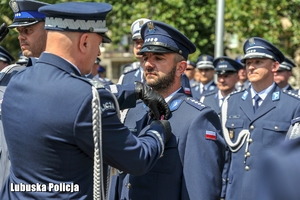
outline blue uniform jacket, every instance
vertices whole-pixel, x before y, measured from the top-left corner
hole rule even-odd
[[[238,151],[231,153],[231,161],[228,174],[228,181],[226,193],[226,200],[235,200],[240,199],[247,200],[260,199],[257,195],[258,183],[264,178],[260,176],[258,167],[261,163],[266,150],[279,144],[279,142],[284,140],[290,125],[293,124],[293,120],[300,116],[300,104],[299,97],[289,92],[284,92],[276,85],[269,93],[258,109],[254,114],[250,88],[244,91],[231,94],[228,100],[228,106],[226,118],[225,120],[222,116],[222,122],[224,123],[229,134],[232,142],[236,141],[242,129],[249,130],[250,135]]]
[[[0,199],[92,199],[93,191],[93,172],[94,144],[92,132],[92,113],[91,106],[92,92],[91,87],[86,78],[81,78],[77,69],[65,60],[50,53],[43,53],[35,65],[24,70],[13,76],[5,92],[2,107],[3,125],[11,160],[11,167],[10,174],[0,194]],[[148,130],[138,140],[119,120],[113,95],[107,89],[101,88],[98,91],[100,96],[102,116],[102,142],[104,163],[133,174],[140,175],[152,168],[159,157],[162,150],[158,138]],[[79,191],[67,192],[59,186],[64,184],[71,185],[77,184]],[[126,94],[119,92],[120,99],[127,97],[131,105],[136,102],[135,95],[131,95],[131,91]],[[17,186],[20,188],[21,183],[27,185],[26,192],[16,192]],[[57,185],[58,190],[50,190],[50,184]],[[43,190],[43,184],[45,191],[39,193],[39,190]]]
[[[219,103],[218,90],[216,92],[212,92],[205,95],[201,97],[200,101],[207,106],[211,107],[218,115],[219,116],[220,116],[221,110],[220,105],[219,107]]]
[[[209,88],[201,93],[200,92],[200,83],[196,84],[195,83],[192,87],[191,85],[191,94],[194,99],[200,100],[202,96],[212,92],[217,92],[218,90],[218,88],[214,82],[208,87]]]
[[[171,113],[170,121],[172,128],[173,136],[165,147],[164,156],[160,158],[153,168],[146,174],[138,176],[130,174],[121,174],[119,182],[119,199],[166,200],[164,199],[181,200],[194,199],[219,200],[221,192],[222,180],[221,176],[224,163],[224,159],[225,143],[222,134],[219,117],[211,108],[205,106],[201,103],[185,95],[182,88],[169,102]],[[140,126],[147,124],[147,115],[137,124]],[[209,133],[212,133],[212,138],[209,140]],[[138,126],[137,130],[141,129]]]
[[[267,150],[259,167],[261,174],[262,178],[260,182],[258,182],[258,199],[267,200],[299,200],[300,195],[300,191],[298,186],[300,185],[300,174],[299,170],[300,166],[300,138],[297,138],[290,141],[283,141],[282,144],[273,147]]]

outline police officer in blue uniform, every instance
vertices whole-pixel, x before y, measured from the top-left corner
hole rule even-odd
[[[235,84],[237,83],[238,79],[238,72],[243,66],[239,63],[232,59],[225,56],[224,56],[216,58],[213,62],[213,66],[214,65],[218,80],[217,84],[218,88],[217,92],[212,92],[202,96],[200,100],[200,102],[204,103],[207,106],[209,106],[215,110],[220,117],[221,109],[221,107],[223,103],[223,101],[231,92],[235,91]]]
[[[102,42],[106,43],[111,41],[106,35],[107,30],[105,18],[112,6],[106,3],[78,2],[70,2],[40,7],[39,12],[46,14],[45,28],[48,32],[46,50],[40,57],[33,66],[29,67],[13,76],[5,92],[5,96],[2,104],[3,126],[11,160],[11,167],[10,174],[0,194],[0,199],[93,199],[103,199],[105,183],[104,179],[106,168],[102,164],[108,164],[129,173],[142,174],[152,168],[159,158],[163,155],[164,145],[170,137],[171,129],[168,120],[157,120],[161,114],[168,118],[168,106],[161,96],[140,83],[125,87],[133,87],[127,92],[122,94],[116,85],[110,89],[115,93],[120,92],[119,101],[125,98],[128,100],[121,107],[135,103],[137,99],[141,99],[149,106],[158,107],[161,113],[154,113],[153,122],[143,130],[139,138],[135,137],[120,121],[118,117],[118,104],[112,94],[103,87],[96,88],[84,75],[90,71],[95,59],[100,53],[99,46]],[[94,175],[94,194],[93,191],[93,173]],[[66,48],[73,51],[67,52]]]
[[[9,65],[13,62],[14,62],[15,59],[13,57],[4,47],[0,46],[0,71],[4,68]]]
[[[138,61],[131,64],[131,70],[126,71],[128,72],[123,73],[119,79],[118,84],[122,84],[131,83],[135,81],[144,82],[143,71],[143,63],[142,56],[137,54],[141,49],[144,42],[141,37],[140,32],[142,25],[150,20],[146,18],[140,18],[133,22],[131,26],[131,31],[133,43],[133,51],[134,55]]]
[[[238,72],[239,79],[237,83],[236,84],[236,89],[237,91],[241,91],[247,89],[250,85],[251,84],[249,80],[248,80],[245,64],[240,61],[243,59],[243,55],[239,55],[234,59],[238,62],[243,66]]]
[[[19,39],[20,47],[24,56],[28,57],[34,57],[38,58],[45,49],[46,41],[46,32],[44,28],[45,15],[38,12],[38,8],[49,4],[43,2],[32,0],[10,0],[9,4],[11,8],[14,13],[14,19],[12,24],[7,27],[11,29],[15,27],[19,34],[18,39]],[[8,66],[1,72],[0,79],[0,86],[7,86],[12,76],[21,70],[25,68],[25,65],[13,64]]]
[[[259,37],[254,37],[246,40],[243,48],[245,55],[242,61],[246,66],[248,78],[251,83],[251,87],[244,91],[233,93],[223,102],[221,116],[222,125],[225,140],[231,152],[231,160],[227,179],[226,200],[233,200],[240,199],[247,200],[260,199],[258,195],[258,183],[264,178],[260,176],[259,166],[263,159],[266,150],[279,144],[279,142],[284,140],[290,126],[300,115],[300,104],[299,97],[290,92],[284,91],[274,82],[273,76],[279,67],[280,63],[284,61],[284,56],[279,49],[269,42]]]
[[[142,175],[137,175],[121,173],[119,182],[117,199],[126,199],[163,200],[168,199],[177,200],[196,199],[219,200],[220,196],[222,182],[221,175],[224,162],[224,152],[225,146],[218,116],[212,109],[189,97],[185,94],[181,84],[180,73],[184,73],[187,63],[188,54],[193,53],[196,49],[193,43],[178,30],[162,22],[156,21],[149,21],[141,27],[141,35],[145,42],[142,49],[139,53],[143,55],[144,62],[145,78],[147,83],[151,88],[164,96],[169,105],[171,112],[171,116],[169,120],[171,124],[173,136],[166,145],[164,155],[153,167],[150,171]],[[137,122],[137,132],[149,122],[147,113],[141,120]]]
[[[213,63],[214,58],[212,56],[204,54],[204,55],[199,56],[196,63],[197,68],[200,78],[200,83],[197,83],[191,86],[191,93],[193,98],[200,100],[201,96],[211,92],[215,92],[217,91],[217,87],[214,81],[214,75],[215,73]]]
[[[278,86],[284,90],[288,90],[295,91],[288,82],[290,77],[294,74],[292,74],[292,69],[296,66],[294,62],[288,58],[286,56],[285,59],[280,65],[278,69],[274,74],[274,80]]]

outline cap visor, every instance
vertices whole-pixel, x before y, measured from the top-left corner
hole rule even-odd
[[[27,22],[23,21],[25,22],[15,22],[7,27],[10,28],[14,28],[24,26],[28,26],[33,25],[39,22],[40,21],[35,21]]]
[[[113,41],[104,33],[98,33],[101,37],[102,35],[102,43],[110,43]]]
[[[141,55],[144,53],[149,52],[164,53],[174,53],[174,51],[170,50],[170,49],[159,46],[146,46],[144,47],[136,54]]]

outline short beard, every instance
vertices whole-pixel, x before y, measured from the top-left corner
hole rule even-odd
[[[176,66],[174,66],[170,72],[164,77],[160,78],[160,76],[157,81],[153,83],[149,83],[148,86],[152,87],[153,90],[160,93],[165,92],[171,87],[174,83],[176,72]],[[149,71],[151,71],[150,69]]]

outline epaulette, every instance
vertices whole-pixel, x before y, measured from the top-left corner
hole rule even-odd
[[[244,92],[246,91],[244,90],[240,90],[242,91],[234,91],[229,94],[229,96],[230,96]]]
[[[91,86],[95,86],[97,89],[101,88],[105,88],[103,84],[102,84],[98,81],[88,78],[76,75],[76,74],[72,72],[71,74],[70,72],[70,75],[87,83],[91,85]]]
[[[139,68],[133,68],[123,73],[124,75],[135,71],[139,70]]]
[[[190,86],[191,88],[194,87],[199,86],[199,83],[197,82],[193,82]]]
[[[285,94],[286,94],[299,100],[300,98],[300,96],[296,93],[295,93],[290,90],[282,90],[282,93]]]
[[[214,95],[218,92],[216,91],[212,91],[210,92],[209,92],[203,95],[206,97],[209,96]]]
[[[201,110],[207,107],[202,103],[198,101],[195,99],[189,97],[185,99],[186,102],[199,110]]]

